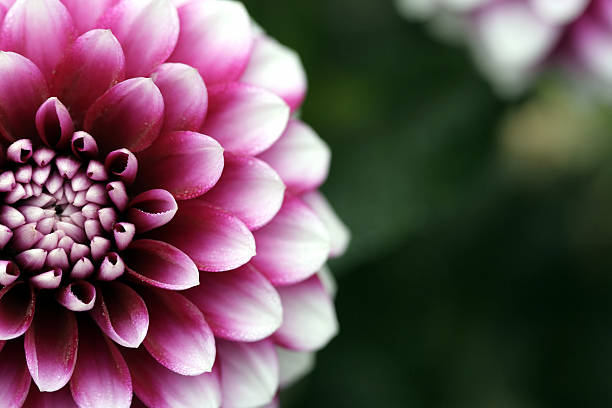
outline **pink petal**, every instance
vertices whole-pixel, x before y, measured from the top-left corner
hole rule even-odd
[[[167,190],[180,200],[190,199],[202,195],[217,183],[223,170],[224,163],[223,150],[217,141],[207,136],[194,132],[183,131],[167,133],[159,137],[151,147],[139,155],[140,163],[140,170],[137,181],[138,188],[142,190],[155,187]]]
[[[132,242],[126,250],[122,252],[128,274],[137,280],[152,286],[170,290],[184,290],[190,288],[199,284],[199,273],[196,266],[190,258],[184,253],[171,245],[164,242],[146,239],[140,239]]]
[[[63,57],[66,50],[77,35],[70,14],[59,0],[20,0],[11,7],[5,17],[0,34],[2,50],[16,52],[28,58],[34,62],[49,81],[52,77],[55,69]]]
[[[207,85],[236,80],[242,73],[248,61],[252,45],[251,22],[246,10],[240,2],[221,1],[207,2],[194,1],[179,7],[179,14],[181,29],[176,47],[169,60],[177,62],[183,62],[198,69]]]
[[[61,390],[53,392],[40,392],[36,386],[32,385],[27,396],[27,399],[22,408],[78,408],[73,399],[68,386],[61,389]]]
[[[94,1],[72,0],[61,0],[64,5],[70,13],[73,19],[76,28],[79,34],[83,33],[94,28],[98,20],[111,5],[115,3],[118,0],[98,0]]]
[[[302,198],[317,215],[327,228],[330,236],[331,246],[330,256],[335,257],[342,255],[346,250],[350,241],[351,235],[348,228],[338,216],[325,197],[319,191],[312,191],[303,195]]]
[[[263,161],[247,156],[240,156],[225,154],[225,167],[218,183],[202,199],[214,206],[220,207],[237,216],[252,230],[259,228],[269,222],[280,209],[284,198],[285,187],[278,174]]]
[[[249,261],[255,253],[255,242],[251,233],[245,225],[237,218],[219,209],[210,206],[199,200],[179,201],[179,209],[173,220],[165,226],[152,232],[153,236],[163,239],[185,252],[195,263],[200,271],[217,272],[231,270],[243,265]]]
[[[145,78],[132,78],[117,84],[96,100],[87,112],[84,124],[84,130],[93,135],[97,142],[100,150],[107,153],[118,148],[126,148],[133,152],[137,152],[146,149],[158,137],[162,122],[164,107],[162,95],[151,79]]]
[[[282,208],[272,221],[254,233],[257,247],[257,254],[251,263],[275,285],[285,285],[294,283],[304,280],[320,269],[327,259],[330,251],[330,240],[328,232],[325,226],[311,209],[298,198],[291,196],[286,196]]]
[[[105,163],[105,167],[108,173],[119,179],[126,185],[132,184],[135,180],[138,169],[138,163],[136,158],[133,153],[124,148],[113,151],[106,156]]]
[[[317,350],[325,346],[338,332],[338,325],[333,304],[329,296],[317,276],[313,276],[307,280],[291,286],[284,286],[276,289],[280,295],[284,314],[282,325],[273,337],[278,344],[289,349],[307,351]]]
[[[279,297],[275,289],[256,269],[248,264],[238,269],[222,273],[200,273],[200,285],[184,293],[204,314],[215,335],[229,340],[249,342],[261,340],[271,335],[280,327],[282,320],[282,308]]]
[[[187,407],[210,408],[219,408],[221,404],[221,395],[218,370],[215,366],[212,372],[191,376],[183,376],[167,369],[158,363],[143,349],[125,350],[123,353],[128,363],[133,376],[134,386],[134,393],[150,408]]]
[[[52,87],[53,92],[58,95],[61,101],[69,107],[73,118],[81,121],[86,111],[97,98],[124,78],[125,60],[121,47],[118,41],[109,30],[92,30],[78,37],[59,66]]]
[[[226,150],[236,154],[255,155],[269,148],[281,135],[287,126],[290,110],[288,105],[276,95],[263,89],[240,83],[230,83],[209,88],[209,107],[207,117],[201,132],[217,139]]]
[[[178,206],[173,196],[168,191],[161,189],[153,189],[140,194],[133,198],[129,203],[129,207],[127,211],[127,220],[134,225],[138,233],[146,232],[162,226],[170,222],[177,212]]]
[[[18,54],[10,52],[0,52],[0,132],[6,141],[14,141],[18,139],[31,137],[36,131],[34,118],[37,110],[42,102],[47,98],[48,92],[46,83],[38,67],[29,60]]]
[[[61,150],[66,149],[73,135],[74,127],[70,114],[64,105],[54,96],[46,100],[37,111],[35,121],[39,136],[46,145],[57,150]]]
[[[147,309],[145,304],[141,297],[132,289],[124,284],[117,282],[109,282],[108,284],[97,286],[97,292],[96,303],[90,314],[93,319],[107,336],[122,346],[134,348],[139,347],[146,336],[149,324],[149,318]]]
[[[0,400],[5,408],[21,408],[27,396],[31,381],[31,378],[26,366],[23,351],[23,347],[20,341],[12,341],[5,344],[0,353],[0,388]]]
[[[211,371],[216,356],[215,342],[213,334],[200,310],[183,296],[175,292],[160,290],[145,290],[144,297],[149,311],[150,321],[149,331],[144,341],[144,346],[157,361],[167,368],[179,374],[186,375],[197,375]]]
[[[60,289],[56,293],[56,298],[58,302],[68,309],[74,311],[79,312],[91,310],[95,304],[96,294],[95,287],[90,283],[83,280],[72,282]]]
[[[268,340],[254,343],[232,342],[219,340],[217,344],[221,373],[221,384],[224,408],[236,408],[255,407],[271,402],[275,395],[279,384],[279,372],[277,355],[273,343]]]
[[[32,323],[26,334],[24,343],[26,360],[32,378],[40,390],[44,392],[51,392],[59,390],[67,384],[73,373],[77,357],[78,331],[76,319],[73,312],[67,310],[51,300],[39,307]]]
[[[132,386],[130,374],[126,363],[117,348],[94,325],[86,319],[81,319],[79,323],[79,333],[80,337],[77,363],[70,384],[72,396],[79,407],[100,407],[129,408],[132,397]]]
[[[205,84],[197,70],[190,66],[178,63],[168,63],[160,65],[150,76],[163,95],[165,108],[163,132],[178,130],[199,131],[206,115],[208,104],[208,96]]]
[[[148,75],[158,65],[165,61],[173,51],[179,34],[179,21],[176,9],[169,0],[123,0],[107,12],[102,21],[102,27],[110,28],[119,40],[126,55],[126,72],[129,77]]]
[[[314,189],[320,186],[327,177],[331,156],[331,151],[327,145],[310,127],[298,120],[294,119],[290,121],[283,135],[271,148],[262,153],[259,157],[277,171],[283,181],[291,191],[300,192]]]
[[[30,326],[34,315],[35,307],[35,295],[33,289],[22,281],[18,281],[0,290],[0,340],[8,340],[16,338],[25,333]]]
[[[284,99],[293,111],[300,106],[305,96],[307,85],[306,75],[299,56],[292,50],[284,46],[273,39],[266,36],[262,36],[256,40],[249,62],[241,78],[243,82],[267,89]]]
[[[286,349],[278,346],[276,349],[279,361],[280,375],[280,387],[286,387],[298,381],[311,371],[315,363],[315,353],[311,352],[295,351]]]

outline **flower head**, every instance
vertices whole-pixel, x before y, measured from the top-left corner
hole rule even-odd
[[[544,69],[554,68],[569,72],[583,83],[595,82],[597,86],[612,84],[612,67],[609,56],[612,51],[612,3],[608,0],[447,0],[398,0],[401,10],[407,14],[437,21],[436,27],[451,27],[463,35],[473,50],[478,64],[502,93],[515,93],[523,89],[533,77]]]
[[[338,331],[324,267],[327,257],[341,254],[349,235],[317,188],[325,180],[331,153],[323,141],[293,114],[304,98],[306,82],[298,56],[254,27],[242,3],[225,0],[95,0],[7,0],[0,2],[0,214],[0,401],[7,407],[221,407],[255,407],[274,403],[278,387],[294,379],[309,364],[311,353],[324,346]]]

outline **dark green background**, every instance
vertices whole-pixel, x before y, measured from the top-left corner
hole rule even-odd
[[[323,189],[353,232],[352,246],[345,257],[330,264],[339,280],[337,307],[342,332],[319,356],[315,371],[283,396],[285,407],[386,407],[469,408],[612,407],[612,166],[605,162],[587,171],[557,175],[544,182],[532,183],[510,176],[500,164],[496,130],[504,112],[523,101],[503,102],[494,95],[462,49],[446,46],[432,39],[423,26],[405,21],[397,14],[389,0],[247,0],[247,9],[270,34],[301,53],[311,84],[302,115],[331,146],[334,154],[331,173]]]

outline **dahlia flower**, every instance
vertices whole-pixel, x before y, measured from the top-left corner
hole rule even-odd
[[[306,83],[299,57],[255,27],[241,3],[224,0],[0,0],[0,56],[0,406],[12,407],[243,407],[276,406],[278,388],[299,377],[312,361],[312,353],[325,345],[338,331],[325,264],[329,256],[342,254],[349,236],[345,228],[317,188],[326,178],[330,156],[328,146],[294,114],[304,98]]]
[[[606,87],[612,84],[612,1],[608,0],[398,0],[399,7],[406,15],[435,20],[435,26],[444,30],[452,29],[454,37],[463,36],[472,48],[479,66],[491,79],[501,92],[514,93],[523,89],[542,69],[559,68],[580,81]]]

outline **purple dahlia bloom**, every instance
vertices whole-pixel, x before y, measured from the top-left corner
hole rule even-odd
[[[607,87],[612,84],[612,0],[397,0],[401,10],[410,15],[433,20],[435,28],[463,36],[474,52],[478,64],[502,92],[514,93],[525,87],[542,69],[559,68],[574,75],[579,81]]]
[[[277,389],[300,376],[312,361],[312,353],[325,345],[338,331],[325,264],[328,258],[343,253],[349,233],[317,189],[326,177],[330,158],[328,146],[294,115],[305,95],[306,81],[298,56],[257,29],[241,3],[221,0],[172,1],[168,0],[0,0],[0,60],[0,404],[3,408],[234,407],[277,406]]]

